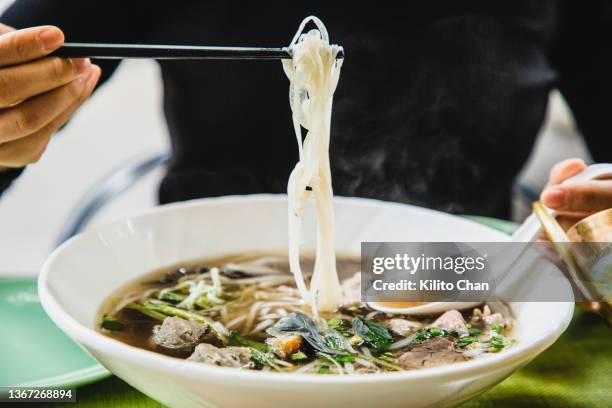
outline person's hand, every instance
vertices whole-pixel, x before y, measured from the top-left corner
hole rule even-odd
[[[581,159],[569,159],[558,163],[551,170],[548,183],[540,198],[544,205],[554,210],[559,214],[557,218],[560,224],[566,229],[570,227],[579,220],[591,214],[605,209],[612,208],[612,180],[592,180],[565,186],[560,184],[565,180],[577,174],[587,167]]]
[[[87,59],[66,59],[47,56],[64,43],[64,36],[61,30],[52,26],[35,27],[19,30],[0,24],[0,169],[10,167],[21,167],[37,161],[43,153],[51,137],[71,116],[90,95],[100,76],[100,68],[93,64]]]

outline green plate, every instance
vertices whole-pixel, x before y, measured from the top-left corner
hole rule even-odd
[[[39,302],[37,294],[37,282],[35,278],[14,278],[0,277],[0,321],[2,325],[0,329],[0,360],[2,368],[0,372],[0,386],[57,386],[74,387],[90,383],[107,377],[111,374],[82,348],[62,332],[49,318]]]

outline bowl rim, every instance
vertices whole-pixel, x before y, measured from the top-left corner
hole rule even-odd
[[[146,366],[158,366],[164,369],[182,373],[189,370],[191,375],[200,378],[211,376],[218,380],[225,378],[247,380],[252,383],[266,383],[271,381],[283,383],[346,384],[356,384],[404,381],[427,381],[433,378],[441,380],[450,380],[484,372],[493,372],[517,364],[523,363],[533,358],[557,340],[570,323],[574,309],[574,302],[546,302],[558,304],[558,319],[547,322],[554,324],[543,334],[527,343],[520,343],[503,352],[483,358],[448,365],[401,372],[387,372],[374,375],[329,375],[323,376],[307,374],[265,372],[214,366],[172,357],[135,347],[103,335],[97,331],[78,322],[64,309],[50,291],[50,275],[56,258],[85,236],[95,234],[99,230],[127,220],[142,219],[156,214],[198,206],[216,205],[241,201],[260,202],[286,200],[286,194],[255,194],[218,197],[198,199],[155,207],[139,213],[133,216],[120,218],[83,232],[71,238],[56,248],[43,264],[38,280],[38,296],[45,311],[58,327],[83,346],[113,354],[117,358]],[[357,204],[381,204],[400,207],[410,207],[417,210],[455,218],[456,216],[430,209],[404,204],[371,199],[348,197],[334,197],[334,201]],[[500,239],[509,239],[506,235],[499,232]],[[466,219],[465,222],[474,223]]]

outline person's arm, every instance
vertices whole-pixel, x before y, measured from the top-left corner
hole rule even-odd
[[[0,109],[0,174],[0,187],[4,190],[21,171],[7,171],[12,168],[18,169],[30,163],[37,161],[44,151],[53,133],[59,129],[90,95],[100,74],[100,69],[87,59],[65,59],[48,56],[64,42],[64,35],[57,27],[45,26],[16,30],[0,23]]]
[[[152,32],[157,27],[170,5],[162,7],[149,5],[143,9],[143,3],[117,0],[97,1],[42,0],[17,0],[0,16],[0,22],[18,29],[46,25],[57,26],[63,31],[66,41],[75,42],[99,42],[116,43],[148,42]],[[0,195],[22,171],[15,161],[10,166],[13,170],[6,170],[7,166],[3,165],[0,153]],[[93,60],[94,64],[102,68],[102,74],[98,85],[110,77],[118,65],[118,61],[104,60]],[[27,153],[37,159],[37,154],[30,149]],[[10,155],[14,157],[14,151]]]
[[[597,162],[612,162],[612,28],[612,8],[607,0],[593,0],[585,2],[570,0],[565,0],[560,3],[558,18],[558,27],[550,59],[558,75],[558,87],[571,109],[577,124],[590,150],[593,159]]]

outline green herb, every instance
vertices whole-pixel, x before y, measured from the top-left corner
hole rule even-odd
[[[347,354],[345,355],[332,355],[331,358],[340,363],[347,363],[345,362],[353,363],[356,361],[354,356],[350,355],[351,354]]]
[[[288,335],[299,335],[313,348],[317,351],[327,354],[343,354],[352,353],[353,351],[349,343],[338,331],[331,329],[325,329],[318,327],[312,319],[303,313],[299,312],[293,312],[283,317],[273,326],[267,329],[267,333],[273,336]]]
[[[138,303],[130,303],[124,308],[128,309],[135,310],[149,317],[159,321],[162,322],[167,317],[166,315],[153,310],[151,310]]]
[[[329,328],[338,332],[345,338],[349,338],[353,336],[353,334],[350,329],[351,329],[349,322],[341,319],[329,319],[328,324]]]
[[[491,347],[496,348],[494,349],[500,350],[505,347],[505,343],[502,337],[494,336],[492,338],[491,336],[490,343]]]
[[[254,348],[251,348],[251,355],[250,360],[259,366],[268,366],[277,370],[280,368],[275,364],[273,360],[268,354],[260,352],[260,351]]]
[[[446,337],[450,337],[459,338],[459,334],[456,330],[452,329],[441,329],[442,331],[442,335]]]
[[[329,327],[336,330],[342,328],[344,324],[343,320],[339,319],[330,319],[328,322]]]
[[[429,333],[432,337],[442,336],[443,332],[441,329],[437,328],[429,328],[427,329]]]
[[[357,335],[353,335],[349,340],[349,344],[350,342],[351,346],[357,346],[362,344],[364,339]]]
[[[469,335],[472,336],[477,336],[481,334],[482,332],[482,330],[478,328],[474,327],[470,327],[469,330]]]
[[[327,331],[323,334],[325,343],[330,349],[336,352],[332,354],[344,354],[353,352],[351,347],[346,338],[341,335],[338,331],[332,329]]]
[[[105,315],[101,323],[101,328],[112,331],[119,331],[123,328],[123,324],[115,318],[114,317]]]
[[[373,356],[369,356],[362,354],[360,354],[357,356],[366,360],[384,367],[391,369],[395,371],[402,371],[402,368],[399,367],[393,363],[380,358],[377,358]]]
[[[462,337],[457,341],[457,345],[460,347],[466,347],[476,341],[477,340],[473,337]]]
[[[267,353],[269,351],[267,345],[263,343],[248,339],[239,335],[237,332],[231,332],[229,336],[229,341],[228,345],[232,346],[249,347],[253,348],[263,353]]]
[[[376,351],[383,352],[389,348],[392,338],[385,326],[366,319],[360,316],[359,316],[352,320],[352,325],[354,333],[359,336],[368,344],[373,347]]]
[[[454,330],[446,329],[442,328],[428,327],[429,328],[422,329],[418,331],[415,337],[415,341],[421,342],[429,339],[433,337],[445,336],[446,337],[453,337],[458,338],[458,333]]]
[[[304,353],[302,351],[298,351],[290,356],[291,360],[303,360],[308,358],[308,356]]]
[[[495,324],[491,326],[491,330],[497,332],[498,334],[502,334],[504,330],[504,328],[503,326],[498,324]]]
[[[187,296],[179,294],[169,291],[161,291],[159,297],[161,299],[171,301],[175,303],[179,303],[183,301],[186,297]]]
[[[329,373],[330,369],[331,368],[327,365],[320,365],[317,371],[318,374],[325,374]]]
[[[380,356],[379,357],[380,360],[393,364],[397,363],[396,362],[396,359],[394,355],[392,353],[388,352],[384,353]]]

